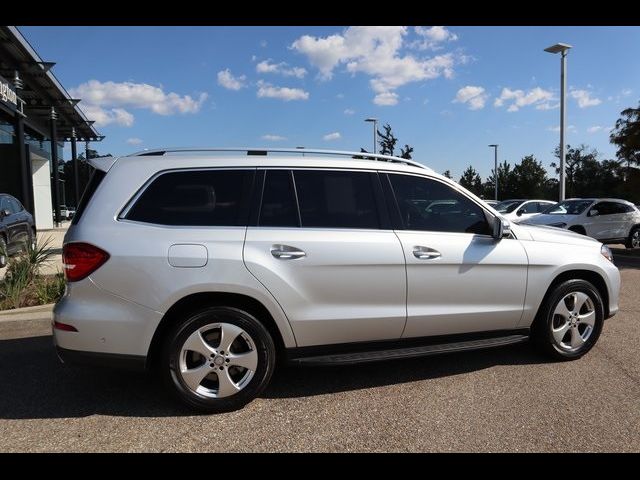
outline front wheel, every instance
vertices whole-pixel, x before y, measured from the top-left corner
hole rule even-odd
[[[599,292],[592,284],[584,280],[575,279],[564,282],[556,286],[541,307],[532,329],[532,336],[539,348],[545,353],[556,359],[570,360],[579,358],[588,352],[595,344],[602,330],[604,319],[603,303]]]
[[[625,244],[626,248],[633,249],[640,248],[640,227],[634,227],[631,231],[626,243]]]
[[[274,343],[267,329],[251,314],[233,307],[209,307],[191,314],[182,322],[172,329],[166,340],[163,353],[162,372],[166,382],[181,401],[190,407],[204,412],[215,413],[239,409],[259,395],[269,383],[274,370],[276,353]]]

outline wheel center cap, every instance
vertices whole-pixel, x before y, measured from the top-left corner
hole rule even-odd
[[[213,363],[217,366],[222,366],[224,363],[224,357],[220,355],[218,355],[214,358]]]

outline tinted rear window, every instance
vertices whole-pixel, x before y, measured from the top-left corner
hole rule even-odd
[[[281,170],[267,170],[266,175],[260,211],[259,226],[284,227],[299,227],[297,208],[291,175],[291,171]]]
[[[255,171],[251,170],[203,170],[165,173],[156,178],[143,192],[126,216],[129,220],[166,225],[201,226],[237,226],[246,224],[248,198]]]
[[[302,227],[379,229],[380,224],[376,207],[372,178],[372,174],[365,172],[343,171],[310,171],[300,170],[294,172],[294,176],[299,205]]]
[[[104,178],[106,174],[105,172],[98,170],[94,170],[86,187],[83,193],[76,211],[71,223],[74,225],[78,223],[86,207],[93,196],[96,190]]]

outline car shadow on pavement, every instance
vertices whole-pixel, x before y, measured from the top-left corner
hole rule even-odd
[[[0,419],[70,418],[90,416],[95,414],[104,415],[143,417],[186,416],[195,414],[176,402],[155,377],[139,373],[108,369],[64,365],[57,359],[50,336],[0,340]],[[270,387],[262,394],[262,398],[277,399],[310,396],[418,381],[461,374],[501,365],[539,364],[547,362],[526,344],[480,351],[413,359],[340,367],[286,367],[277,369]]]

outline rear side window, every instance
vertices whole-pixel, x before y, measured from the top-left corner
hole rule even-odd
[[[379,229],[380,225],[375,199],[372,174],[368,172],[309,170],[296,170],[294,174],[295,184],[298,200],[302,227],[366,229]]]
[[[265,180],[260,211],[259,226],[282,227],[299,227],[298,214],[292,180],[292,175],[290,171],[280,170],[267,170]]]
[[[82,195],[74,216],[71,222],[72,226],[73,225],[77,224],[81,217],[89,202],[93,196],[98,187],[106,175],[106,173],[102,171],[98,170],[94,170],[84,191]]]
[[[200,171],[186,171],[165,173],[156,178],[144,191],[126,215],[126,219],[155,224],[191,226],[235,226],[246,225],[248,199],[255,171],[251,170],[204,170]]]

